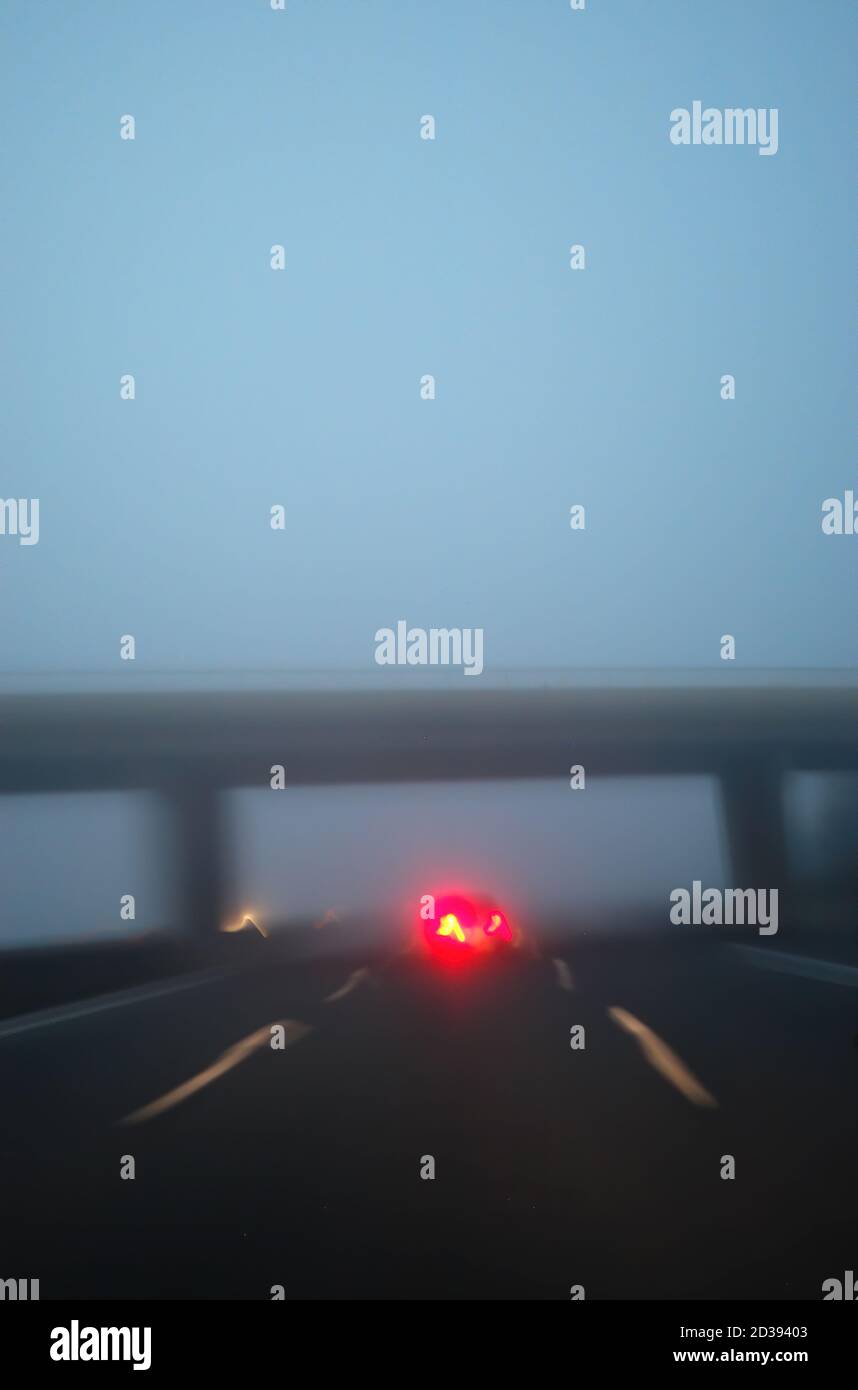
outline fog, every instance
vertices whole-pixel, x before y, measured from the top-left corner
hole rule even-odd
[[[729,8],[731,23],[694,5],[617,0],[573,16],[566,5],[497,0],[304,4],[277,15],[266,6],[89,3],[84,7],[14,6],[4,21],[3,122],[16,211],[0,232],[8,279],[0,363],[5,388],[3,498],[40,499],[39,542],[0,535],[0,691],[260,687],[272,682],[391,688],[424,672],[377,664],[378,632],[398,624],[480,631],[481,672],[462,684],[534,682],[544,672],[638,683],[855,679],[854,540],[822,533],[822,504],[854,484],[853,355],[855,281],[851,74],[839,7],[815,6],[805,49],[779,42],[779,25],[807,23],[804,0]],[[486,885],[519,907],[615,915],[659,908],[671,886],[725,873],[715,789],[705,782],[612,782],[576,795],[558,785],[289,791],[276,806],[251,792],[234,797],[234,895],[274,921],[335,908],[388,914],[449,876]],[[3,943],[121,932],[119,897],[134,893],[140,930],[171,922],[164,821],[137,797],[0,802]],[[699,97],[782,108],[778,150],[678,148],[669,142],[669,113]],[[570,246],[586,248],[586,269],[570,269]],[[419,138],[423,114],[435,117],[436,139]],[[136,119],[135,140],[119,139],[124,115]],[[819,249],[818,207],[827,209],[824,255]],[[723,374],[736,378],[735,400],[722,399]],[[735,660],[722,661],[724,634],[735,638]]]

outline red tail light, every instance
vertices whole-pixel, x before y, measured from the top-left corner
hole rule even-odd
[[[471,945],[471,936],[477,920],[476,909],[468,899],[457,895],[446,895],[435,898],[435,916],[425,923],[426,935],[431,944],[441,949],[462,949]]]
[[[505,915],[497,909],[491,909],[485,928],[486,934],[497,941],[512,941],[513,933]]]
[[[457,895],[444,895],[436,898],[434,917],[422,923],[426,941],[432,951],[440,956],[452,958],[490,949],[502,943],[514,942],[514,933],[505,914],[501,909]]]

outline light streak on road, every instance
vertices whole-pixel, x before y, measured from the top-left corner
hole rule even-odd
[[[311,1026],[295,1020],[285,1020],[278,1024],[266,1025],[233,1045],[220,1055],[211,1065],[152,1102],[125,1117],[119,1123],[129,1125],[144,1123],[177,1106],[239,1065],[262,1047],[271,1045],[273,1027],[283,1026],[285,1035],[284,1046],[288,1047],[299,1041],[313,1030]]]
[[[608,1009],[609,1015],[616,1024],[635,1038],[645,1058],[656,1071],[673,1085],[694,1105],[709,1108],[717,1108],[718,1102],[695,1077],[678,1056],[655,1032],[629,1012],[619,1007],[612,1007]]]
[[[557,984],[560,989],[570,992],[574,989],[574,981],[570,970],[566,962],[560,958],[553,958],[552,962],[555,971]]]
[[[336,1002],[353,992],[369,979],[371,972],[368,967],[361,967],[353,972],[342,987],[325,998],[326,1003]]]

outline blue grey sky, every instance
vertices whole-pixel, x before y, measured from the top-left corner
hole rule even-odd
[[[793,0],[593,0],[578,14],[563,0],[288,0],[283,14],[263,0],[103,0],[41,6],[20,1],[1,5],[5,302],[2,495],[40,498],[40,544],[0,536],[0,672],[11,677],[117,671],[120,634],[137,636],[136,672],[373,669],[375,629],[396,624],[484,627],[486,672],[531,667],[720,668],[720,634],[737,637],[737,667],[858,666],[856,538],[821,534],[821,501],[856,485],[854,415],[856,227],[853,86],[858,17],[854,5]],[[706,105],[779,108],[779,152],[770,158],[749,147],[674,147],[669,113],[698,99]],[[571,504],[587,506],[587,531],[569,531]],[[569,270],[570,244],[586,246],[587,270]],[[119,377],[136,375],[137,400],[119,400]],[[271,244],[286,246],[286,271],[269,269]],[[271,504],[286,506],[286,531],[269,529]],[[422,374],[437,376],[437,400],[420,400]],[[736,375],[736,401],[720,400],[722,374]],[[419,139],[420,116],[436,118],[436,141]],[[124,113],[138,123],[134,142],[118,138]]]

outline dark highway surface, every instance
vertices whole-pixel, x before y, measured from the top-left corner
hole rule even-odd
[[[43,1298],[266,1298],[281,1284],[287,1298],[559,1298],[581,1284],[588,1298],[820,1299],[823,1279],[841,1276],[858,1258],[858,968],[792,956],[770,965],[780,946],[749,935],[744,946],[712,938],[575,944],[464,971],[442,970],[418,959],[285,962],[273,953],[263,967],[145,988],[138,997],[0,1024],[2,1277],[38,1277]],[[283,1050],[271,1049],[270,1025],[286,1024]],[[585,1048],[570,1047],[570,1029],[584,1025]],[[735,1158],[735,1180],[720,1177],[725,1154]],[[133,1181],[119,1175],[126,1154],[136,1161]],[[421,1163],[433,1156],[435,1179],[421,1179]]]

